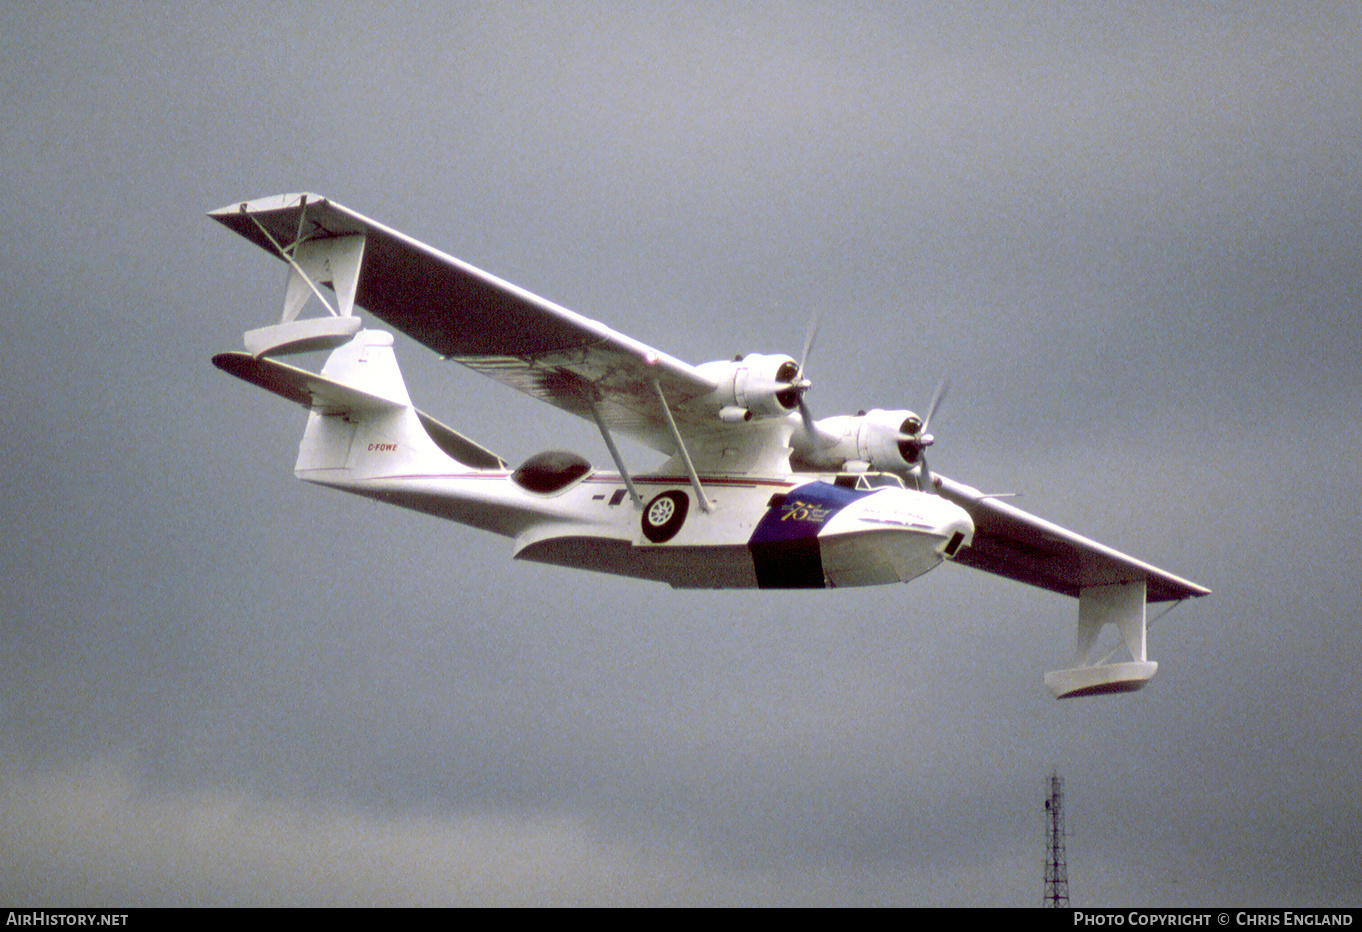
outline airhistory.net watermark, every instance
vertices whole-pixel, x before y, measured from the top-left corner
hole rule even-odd
[[[84,912],[49,910],[9,910],[6,916],[5,926],[83,926],[88,927],[111,926],[127,926],[129,914],[102,911]]]

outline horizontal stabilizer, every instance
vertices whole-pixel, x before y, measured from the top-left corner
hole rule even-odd
[[[212,362],[220,369],[307,408],[319,408],[326,412],[398,410],[404,406],[391,400],[360,390],[306,370],[269,359],[259,359],[247,353],[223,353],[214,356]]]
[[[234,352],[213,356],[214,365],[226,372],[309,409],[316,409],[326,413],[396,411],[406,406],[309,371],[270,359]],[[500,457],[432,417],[418,410],[417,414],[423,427],[441,450],[463,465],[479,469],[504,469],[508,466]]]

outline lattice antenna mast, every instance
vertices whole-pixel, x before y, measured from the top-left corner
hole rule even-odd
[[[1056,908],[1068,908],[1070,904],[1067,872],[1063,807],[1063,780],[1053,771],[1048,780],[1048,796],[1046,801],[1047,821],[1047,852],[1045,876],[1044,906]]]

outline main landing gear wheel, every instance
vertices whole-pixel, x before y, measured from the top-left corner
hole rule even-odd
[[[678,491],[669,491],[656,496],[645,508],[642,519],[642,530],[645,537],[652,543],[662,543],[671,539],[677,534],[684,522],[688,512],[689,500],[685,493]]]

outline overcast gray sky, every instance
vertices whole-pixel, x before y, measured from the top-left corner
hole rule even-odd
[[[1044,777],[1053,766],[1067,778],[1074,904],[1354,905],[1362,901],[1359,703],[1359,257],[1362,245],[1362,17],[1356,4],[821,4],[629,6],[585,4],[248,4],[12,3],[0,14],[0,288],[9,329],[0,434],[4,673],[0,680],[0,900],[12,904],[1038,904],[1042,886]],[[303,413],[212,368],[208,359],[279,313],[280,267],[204,215],[234,200],[303,189],[316,191],[694,364],[744,351],[797,352],[811,313],[823,315],[809,399],[820,417],[870,407],[922,407],[943,375],[953,391],[935,426],[934,467],[1216,590],[1157,623],[1150,642],[1161,673],[1141,695],[1056,703],[1041,675],[1069,661],[1075,603],[951,565],[907,586],[814,593],[695,592],[512,562],[505,540],[299,483],[290,476]],[[511,459],[562,446],[610,463],[592,429],[398,339],[416,403]]]

